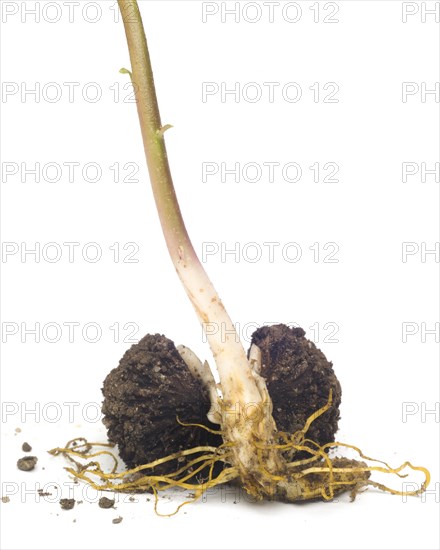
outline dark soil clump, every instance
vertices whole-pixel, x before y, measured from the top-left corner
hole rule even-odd
[[[123,517],[120,516],[112,520],[113,525],[114,524],[118,524],[122,522],[123,521]]]
[[[74,508],[75,503],[75,499],[70,499],[64,498],[59,500],[60,504],[60,505],[63,510],[70,510]]]
[[[124,354],[117,368],[113,369],[105,379],[103,387],[104,400],[102,410],[110,441],[118,444],[119,454],[129,468],[148,463],[181,450],[203,445],[212,445],[217,446],[222,443],[222,438],[197,427],[186,427],[179,425],[176,416],[183,423],[198,423],[217,429],[217,425],[212,425],[207,419],[210,404],[208,395],[199,381],[194,378],[178,352],[173,342],[164,336],[157,334],[146,336]],[[183,466],[184,462],[173,461],[154,468],[154,474],[170,473]]]
[[[99,500],[98,504],[100,508],[107,509],[114,507],[115,501],[114,499],[110,499],[106,497],[101,497]]]
[[[17,468],[23,471],[30,471],[34,469],[37,463],[38,459],[37,457],[33,456],[25,456],[17,461]]]
[[[293,433],[303,428],[307,418],[328,402],[330,388],[333,390],[333,400],[331,408],[315,420],[308,431],[306,437],[322,445],[329,442],[333,442],[340,416],[339,407],[341,400],[341,387],[331,364],[314,343],[305,338],[305,331],[300,328],[290,328],[283,324],[261,327],[255,331],[252,337],[252,343],[257,345],[262,353],[262,362],[261,375],[265,378],[269,392],[273,402],[273,416],[279,431]],[[297,453],[296,458],[301,457]]]
[[[22,451],[26,452],[30,452],[32,451],[32,447],[28,444],[30,443],[24,442],[22,446]]]

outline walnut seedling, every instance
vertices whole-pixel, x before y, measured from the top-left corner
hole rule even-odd
[[[68,456],[77,466],[68,470],[97,488],[123,491],[148,490],[155,492],[171,487],[180,487],[191,491],[196,498],[209,488],[234,480],[257,500],[273,499],[291,502],[319,498],[330,500],[338,493],[349,489],[353,497],[362,488],[371,485],[395,494],[420,494],[428,485],[430,477],[427,469],[406,463],[395,469],[380,461],[378,466],[345,458],[330,458],[329,448],[344,446],[356,450],[362,459],[370,461],[357,447],[333,441],[337,426],[340,388],[330,365],[313,346],[307,356],[308,343],[300,329],[289,329],[282,325],[261,329],[254,334],[252,347],[247,354],[237,336],[234,325],[196,254],[186,230],[173,185],[165,144],[165,132],[171,127],[161,123],[149,53],[137,0],[118,0],[124,23],[132,70],[121,70],[132,79],[151,184],[167,247],[177,273],[203,327],[212,322],[225,330],[206,333],[221,384],[216,385],[207,363],[203,363],[187,348],[177,348],[165,337],[149,335],[127,352],[118,368],[110,374],[104,385],[106,421],[111,439],[118,441],[122,455],[132,469],[116,474],[116,466],[107,474],[95,460],[82,466],[78,459],[87,459],[110,453],[106,451],[93,452],[93,444],[71,445],[51,452]],[[370,479],[371,471],[400,474],[407,467],[423,472],[425,479],[419,489],[404,493],[386,487]],[[298,346],[296,360],[294,355],[279,365],[271,349],[284,339],[296,338]],[[130,405],[137,407],[143,398],[145,402],[136,418],[139,425],[145,424],[132,441],[126,436],[131,427],[124,426],[124,413]],[[306,386],[288,384],[296,378],[295,369],[306,368]]]

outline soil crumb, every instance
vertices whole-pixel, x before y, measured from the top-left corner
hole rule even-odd
[[[74,508],[75,503],[75,499],[72,499],[64,498],[59,500],[60,505],[63,510],[70,510]]]
[[[115,501],[114,499],[110,499],[106,497],[101,497],[98,503],[100,508],[107,509],[114,507]]]
[[[32,451],[32,447],[28,444],[30,443],[24,442],[22,446],[22,451],[26,452],[30,452]]]
[[[30,471],[34,469],[37,463],[38,459],[37,457],[33,456],[25,456],[17,461],[17,468],[23,471]]]
[[[8,496],[2,496],[1,499],[2,503],[9,503],[10,501],[10,497]]]
[[[114,524],[118,524],[122,522],[123,518],[120,516],[112,520],[113,525]]]

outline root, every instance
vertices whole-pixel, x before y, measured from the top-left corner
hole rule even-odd
[[[257,459],[257,471],[252,474],[261,480],[259,484],[267,489],[264,498],[292,502],[316,499],[331,500],[338,494],[350,490],[352,500],[369,485],[394,495],[409,496],[422,494],[430,483],[430,473],[425,467],[411,465],[408,461],[394,469],[383,461],[366,456],[357,446],[340,442],[332,442],[322,445],[306,438],[306,434],[311,424],[331,407],[332,397],[331,391],[327,404],[310,416],[302,429],[292,434],[275,432],[275,442],[269,445],[262,442],[253,442],[254,452]],[[108,443],[89,443],[84,437],[68,441],[65,447],[52,449],[49,453],[56,456],[61,455],[70,461],[74,467],[66,467],[67,471],[76,478],[86,482],[97,490],[109,490],[117,492],[153,492],[155,499],[155,512],[161,516],[173,516],[185,505],[197,500],[209,489],[241,477],[240,469],[234,464],[234,442],[226,442],[218,447],[202,446],[180,451],[135,468],[118,472],[119,460],[110,450],[94,450],[98,447],[114,447]],[[408,475],[401,473],[406,468],[423,473],[425,478],[419,489],[411,491],[399,491],[369,479],[372,471],[390,474],[403,478]],[[192,498],[181,503],[171,514],[163,514],[158,511],[159,492],[167,489],[176,487],[191,491]],[[356,451],[361,459],[377,464],[369,466],[366,462],[344,458],[329,458],[328,449],[343,447]],[[283,468],[277,472],[269,471],[266,461],[267,451],[276,452],[291,458],[282,462]],[[166,475],[155,475],[152,470],[160,464],[186,459],[185,465]],[[106,473],[96,457],[112,457],[113,467]],[[213,430],[200,424],[186,424],[177,419],[178,423],[184,426],[195,426],[223,435],[222,431]],[[214,478],[214,466],[223,462],[223,470]],[[294,460],[295,453],[307,453],[310,457],[300,460]],[[258,498],[262,498],[257,491],[243,484],[246,490]]]
[[[198,427],[210,433],[218,435],[223,435],[224,433],[223,431],[219,430],[215,430],[208,427],[202,424],[192,423],[185,423],[181,421],[177,416],[176,418],[177,422],[182,426],[187,427]]]
[[[107,450],[93,451],[95,447],[114,447],[110,443],[89,443],[84,437],[69,441],[63,448],[56,448],[49,451],[54,456],[62,455],[75,465],[75,468],[69,467],[64,469],[76,478],[86,482],[97,490],[110,490],[116,492],[153,492],[155,499],[155,512],[161,516],[171,516],[176,514],[183,506],[200,498],[205,491],[223,483],[227,483],[238,476],[238,471],[232,467],[225,467],[217,477],[213,478],[214,467],[217,462],[227,462],[230,454],[223,445],[218,447],[202,446],[177,452],[149,463],[127,470],[117,472],[119,462],[115,454]],[[191,499],[180,504],[175,511],[169,514],[163,514],[158,511],[159,492],[174,487],[190,490],[193,494]],[[153,475],[145,472],[165,463],[192,456],[197,455],[182,467],[167,475]],[[110,456],[114,461],[113,467],[109,472],[105,472],[99,461],[91,460],[99,456]],[[208,469],[207,479],[200,483],[193,483],[189,481]],[[88,461],[84,463],[80,462],[74,458]]]

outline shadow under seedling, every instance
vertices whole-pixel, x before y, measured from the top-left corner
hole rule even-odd
[[[126,352],[118,367],[109,374],[104,383],[104,420],[111,443],[99,444],[76,440],[49,452],[65,456],[72,463],[67,472],[99,489],[125,492],[148,491],[155,493],[157,512],[158,491],[174,487],[189,490],[195,500],[210,488],[233,481],[254,498],[292,502],[314,499],[330,500],[338,493],[349,490],[353,498],[363,487],[372,486],[394,494],[415,495],[422,493],[429,484],[430,476],[426,469],[407,462],[396,468],[366,456],[355,446],[335,441],[342,390],[331,365],[300,328],[291,329],[283,325],[261,328],[254,333],[251,347],[246,353],[236,333],[234,325],[195,252],[185,227],[172,181],[163,134],[172,126],[161,123],[149,54],[139,9],[136,0],[118,0],[124,23],[132,70],[121,69],[132,79],[152,189],[170,257],[202,326],[221,326],[224,330],[206,334],[220,380],[217,385],[207,362],[203,362],[186,346],[177,347],[163,335],[148,335]],[[402,493],[370,479],[371,472],[388,473],[403,477],[406,468],[422,472],[425,479],[417,490]],[[357,451],[360,460],[329,456],[329,450],[344,447]],[[118,458],[108,449],[118,443],[120,454],[129,469],[118,472]],[[106,472],[100,460],[109,456],[113,459],[113,468]]]

